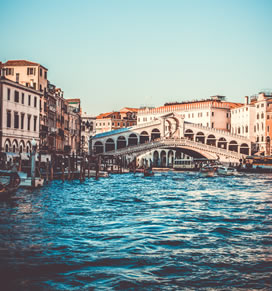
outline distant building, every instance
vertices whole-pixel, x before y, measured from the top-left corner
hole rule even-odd
[[[115,111],[107,113],[103,113],[97,116],[96,119],[96,134],[109,131],[133,126],[137,124],[137,114],[139,109],[135,108],[124,107],[119,111]]]
[[[85,152],[88,153],[89,149],[89,141],[91,137],[95,135],[96,131],[96,127],[95,129],[96,123],[96,118],[93,116],[87,115],[86,113],[82,113],[81,118],[81,137],[82,147]]]
[[[231,109],[231,133],[239,135],[244,136],[248,138],[253,142],[257,141],[256,140],[256,135],[254,129],[256,118],[256,108],[254,104],[255,103],[249,103],[249,98],[247,95],[245,98],[245,103],[241,104],[237,107],[233,109]]]
[[[163,106],[155,108],[146,108],[138,110],[138,119],[137,124],[141,124],[152,121],[167,113],[176,112],[182,115],[185,121],[197,124],[200,124],[207,127],[230,131],[231,127],[230,125],[231,121],[231,117],[230,110],[240,105],[239,103],[227,102],[225,101],[225,97],[217,95],[210,98],[211,99],[200,100],[178,103],[179,102],[171,103],[167,103]]]

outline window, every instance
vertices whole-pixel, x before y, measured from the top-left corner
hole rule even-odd
[[[257,108],[259,108],[259,105],[257,105]]]
[[[47,79],[47,72],[45,70],[44,74],[44,78]]]
[[[42,85],[40,83],[40,89],[41,93],[43,90],[42,89]]]
[[[19,128],[19,116],[18,112],[14,112],[14,128],[17,129]]]
[[[40,99],[40,111],[42,111],[42,103]]]
[[[7,128],[10,128],[11,126],[11,112],[9,109],[7,112]]]
[[[23,113],[21,113],[21,129],[24,129],[24,118],[25,114]]]
[[[40,68],[40,75],[42,78],[42,68]]]
[[[214,122],[212,122],[211,127],[214,128]]]
[[[37,116],[34,116],[34,131],[36,131],[37,123]]]
[[[209,112],[207,112],[206,115],[209,116]]]
[[[248,126],[246,124],[245,131],[247,134],[248,132]]]
[[[24,104],[24,93],[22,93],[22,104]]]
[[[257,114],[257,119],[259,119],[259,114]]]
[[[18,91],[14,91],[14,102],[19,102],[19,92]]]
[[[270,117],[271,116],[267,115],[267,119],[270,119]]]
[[[28,120],[27,129],[30,130],[30,129],[31,115],[28,115]]]
[[[10,100],[10,88],[7,88],[7,100]]]
[[[28,105],[31,106],[31,95],[28,95]]]
[[[214,116],[214,112],[212,112],[212,116]]]
[[[19,83],[19,73],[16,73],[16,82]]]
[[[262,120],[264,117],[264,113],[262,111],[261,116]]]
[[[35,68],[27,68],[27,75],[35,75],[35,70],[36,72]]]
[[[14,68],[6,68],[6,75],[14,75]]]
[[[194,118],[194,113],[192,113],[192,118]]]
[[[37,107],[37,97],[35,95],[34,100],[34,107]]]
[[[264,107],[264,103],[263,104],[262,102],[261,107]]]

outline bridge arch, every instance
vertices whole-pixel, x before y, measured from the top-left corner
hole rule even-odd
[[[218,143],[218,147],[220,148],[227,149],[227,141],[224,137],[220,137],[222,138],[219,138]]]
[[[117,139],[117,149],[125,148],[127,143],[126,138],[123,136],[119,136]]]
[[[162,150],[160,154],[160,158],[161,164],[162,167],[166,167],[167,163],[167,155],[165,150]]]
[[[168,153],[168,160],[167,158],[168,162],[168,166],[172,167],[174,163],[174,154],[173,150],[170,150]]]
[[[205,136],[203,132],[197,132],[196,137],[195,135],[196,141],[196,142],[200,142],[204,144],[205,142]]]
[[[243,154],[249,155],[249,148],[248,144],[244,143],[242,145],[241,143],[240,149],[240,153]]]
[[[209,134],[211,135],[208,135],[206,143],[207,143],[207,145],[217,146],[216,145],[216,139],[214,135],[213,134]]]
[[[194,140],[194,132],[190,129],[186,129],[188,130],[185,130],[184,136],[189,139],[192,140]]]
[[[149,135],[146,131],[142,131],[140,134],[140,144],[141,144],[145,143],[149,141]]]
[[[159,155],[158,151],[154,151],[153,154],[153,165],[155,166],[159,166]]]
[[[156,128],[154,128],[151,133],[151,140],[156,140],[154,139],[160,138],[160,130]]]
[[[133,133],[129,135],[128,140],[128,146],[137,145],[138,143],[138,138],[136,134]]]
[[[96,143],[95,141],[94,148],[94,152],[97,154],[103,153],[104,151],[104,146],[102,142],[98,141]]]
[[[106,140],[105,145],[105,152],[111,151],[115,149],[115,143],[113,139],[110,138]]]
[[[229,150],[232,151],[238,152],[238,143],[236,141],[232,140],[231,142],[230,140],[229,146]]]

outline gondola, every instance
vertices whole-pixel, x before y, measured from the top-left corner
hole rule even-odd
[[[3,198],[8,196],[15,192],[18,188],[20,184],[20,178],[17,172],[5,170],[0,170],[0,198]]]

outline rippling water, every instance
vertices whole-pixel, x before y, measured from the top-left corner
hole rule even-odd
[[[107,179],[66,182],[56,181],[36,191],[19,190],[11,201],[0,201],[0,273],[2,290],[110,290],[148,290],[237,289],[241,288],[271,290],[272,275],[272,209],[272,175],[245,175],[230,177],[198,178],[197,173],[156,173],[154,177],[144,178],[133,174],[113,175]]]

